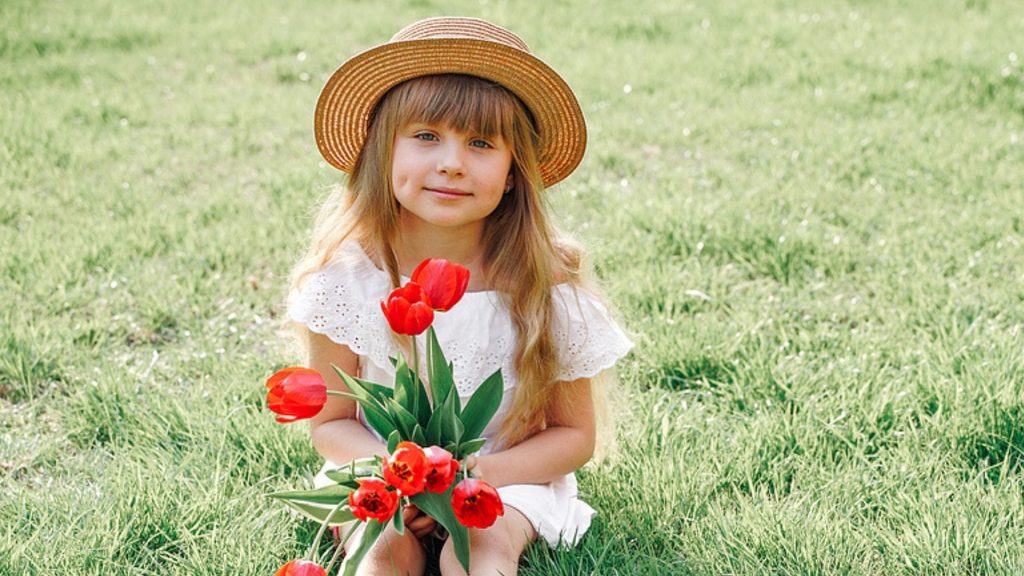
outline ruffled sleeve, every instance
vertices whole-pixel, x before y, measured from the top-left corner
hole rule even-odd
[[[379,310],[379,302],[390,292],[390,282],[385,272],[377,268],[356,242],[346,242],[325,268],[310,275],[300,289],[289,294],[287,314],[292,321],[300,323],[313,332],[327,336],[334,342],[348,346],[353,352],[368,359],[381,368],[390,368],[389,356],[394,356],[396,352],[387,324]]]
[[[582,290],[575,289],[568,285],[559,285],[555,291],[553,331],[560,362],[559,380],[566,381],[594,376],[611,367],[633,347],[633,343],[601,303],[594,297]]]

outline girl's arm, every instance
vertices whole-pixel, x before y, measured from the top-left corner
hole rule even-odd
[[[569,382],[560,382],[555,385],[563,387],[562,393],[555,395],[547,414],[548,428],[509,449],[479,457],[473,467],[474,474],[496,487],[517,484],[541,484],[555,480],[582,467],[593,455],[596,438],[595,421],[590,379],[584,378]]]
[[[327,401],[320,413],[310,420],[310,433],[315,449],[326,459],[339,464],[346,463],[354,459],[386,454],[386,446],[375,438],[356,418],[356,401],[329,395]],[[324,335],[308,332],[309,365],[322,374],[328,389],[349,392],[348,388],[332,368],[332,363],[348,375],[358,375],[358,357],[349,347],[333,342]]]

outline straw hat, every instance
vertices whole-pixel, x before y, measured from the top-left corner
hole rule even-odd
[[[401,30],[388,42],[355,55],[337,69],[323,88],[317,104],[314,122],[316,141],[322,156],[332,165],[345,172],[352,171],[367,135],[370,115],[380,98],[395,85],[419,76],[449,73],[467,74],[499,83],[519,97],[532,113],[540,136],[540,173],[545,187],[566,178],[580,164],[586,145],[586,126],[579,104],[569,86],[553,69],[531,54],[525,42],[512,32],[480,19],[463,17],[439,17],[418,21]]]

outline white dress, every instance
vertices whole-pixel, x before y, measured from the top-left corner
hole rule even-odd
[[[352,349],[360,358],[361,378],[392,387],[394,374],[389,358],[398,354],[379,304],[391,290],[389,275],[374,264],[356,242],[347,242],[324,268],[310,276],[300,290],[289,295],[288,309],[289,319]],[[503,376],[504,392],[502,403],[482,437],[489,439],[479,453],[484,455],[494,449],[493,442],[511,404],[517,380],[512,358],[516,333],[507,309],[494,291],[468,292],[449,312],[436,314],[433,325],[445,356],[453,363],[456,386],[464,404],[479,384],[500,367]],[[554,288],[554,335],[561,366],[557,379],[565,381],[594,376],[613,365],[631,349],[632,343],[598,300],[564,283]],[[547,484],[513,485],[497,489],[504,504],[521,512],[550,546],[574,545],[588,528],[596,512],[578,497],[575,475],[571,474]],[[328,460],[314,482],[319,486],[330,482],[322,472],[340,466]],[[421,359],[425,337],[416,337]]]

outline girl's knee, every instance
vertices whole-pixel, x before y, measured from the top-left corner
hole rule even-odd
[[[502,518],[489,529],[469,529],[470,543],[471,575],[493,575],[500,574],[507,576],[516,575],[520,557],[527,546],[536,537],[532,527],[522,516],[515,512],[514,516]],[[460,576],[466,574],[456,557],[451,538],[445,544],[441,554],[440,565],[442,572],[445,576]]]

